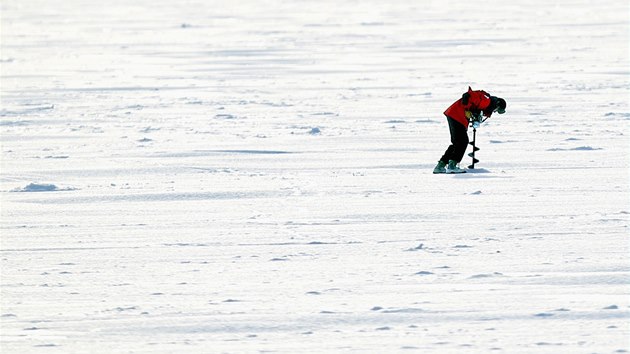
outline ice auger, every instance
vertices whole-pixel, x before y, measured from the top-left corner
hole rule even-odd
[[[475,168],[475,163],[479,163],[479,160],[475,158],[475,152],[480,150],[480,148],[476,147],[476,127],[474,127],[473,130],[473,138],[471,142],[468,143],[473,146],[473,148],[472,152],[468,154],[472,159],[472,164],[468,166],[468,168],[473,169]]]
[[[476,128],[482,123],[486,121],[489,117],[484,118],[480,115],[476,117],[475,121],[472,122],[473,132],[473,139],[469,143],[473,148],[472,152],[468,154],[472,159],[472,164],[468,166],[468,168],[473,169],[475,168],[475,163],[478,163],[479,161],[475,156],[475,152],[480,150],[481,149],[476,146]]]

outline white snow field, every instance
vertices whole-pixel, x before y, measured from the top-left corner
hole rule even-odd
[[[622,353],[630,351],[630,139],[630,4],[626,1],[331,1],[1,0],[1,88],[1,353],[115,353],[119,352],[270,353]],[[470,86],[507,99],[507,114],[495,115],[478,130],[478,168],[463,175],[433,175],[431,170],[450,142],[443,111]]]

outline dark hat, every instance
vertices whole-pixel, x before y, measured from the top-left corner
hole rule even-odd
[[[502,98],[494,96],[491,96],[490,99],[491,101],[490,106],[492,109],[492,111],[495,111],[500,114],[504,114],[505,113],[506,105],[506,101]]]

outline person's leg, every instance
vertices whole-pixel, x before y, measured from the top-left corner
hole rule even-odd
[[[438,160],[446,164],[450,160],[452,155],[453,155],[454,146],[451,144],[444,153],[442,157]]]
[[[467,131],[467,127],[456,121],[451,118],[448,118],[449,122],[449,126],[451,131],[451,135],[452,149],[450,154],[449,159],[459,163],[463,158],[469,142],[469,139]]]
[[[462,160],[466,150],[469,141],[466,127],[460,123],[449,117],[447,119],[449,126],[451,141],[451,145],[447,149],[444,154],[440,159],[441,162],[447,164],[449,160],[453,160],[458,163]]]

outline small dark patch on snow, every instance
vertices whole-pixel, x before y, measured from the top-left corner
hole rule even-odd
[[[73,188],[61,188],[53,184],[31,183],[24,187],[25,188],[20,188],[12,190],[12,192],[48,192],[65,191],[69,191],[76,190]]]
[[[617,310],[618,308],[618,306],[616,305],[612,305],[605,307],[602,309],[607,310]]]
[[[487,278],[503,276],[503,274],[498,272],[494,272],[496,273],[486,274],[479,274],[469,277],[469,279],[476,279]]]
[[[622,118],[626,118],[626,119],[630,118],[630,113],[621,113],[613,112],[609,112],[604,115],[604,116],[609,117],[614,116],[618,116]]]
[[[425,311],[419,308],[402,308],[398,309],[392,309],[383,311],[381,312],[391,314],[400,313],[420,313],[425,312]]]
[[[173,246],[186,247],[206,247],[210,246],[208,244],[198,243],[167,243],[162,245],[165,246],[171,247]]]
[[[270,154],[268,155],[283,154],[288,154],[292,153],[287,151],[269,150],[199,150],[196,152],[215,153],[238,154],[260,154],[265,155]],[[222,172],[230,173],[234,171],[228,170],[223,170]]]
[[[307,294],[305,295],[321,295],[321,293],[317,291],[310,291],[305,293]]]
[[[131,306],[127,307],[117,307],[113,309],[107,311],[118,311],[116,312],[131,311],[136,310],[139,308],[136,306]]]
[[[387,331],[392,329],[391,327],[385,326],[384,327],[380,327],[375,329],[375,330],[380,331]]]
[[[218,114],[214,116],[216,117],[214,118],[221,119],[228,119],[226,120],[236,119],[236,116],[229,114]]]
[[[154,131],[158,131],[162,128],[153,128],[149,126],[150,127],[146,127],[140,130],[141,133],[149,133]]]
[[[420,120],[413,121],[416,123],[424,123],[422,124],[431,123],[435,123],[435,121],[430,119],[424,119]]]
[[[415,251],[422,250],[424,246],[421,242],[418,246],[404,250],[407,251]]]
[[[602,150],[602,148],[597,148],[589,146],[582,146],[574,148],[571,150],[580,151],[587,151],[598,150]]]
[[[544,318],[548,317],[552,317],[554,315],[550,313],[539,313],[534,315],[536,317]]]
[[[321,134],[321,132],[320,128],[315,127],[311,129],[309,133],[311,135],[317,135]]]
[[[549,151],[553,151],[551,152],[560,151],[589,151],[602,150],[602,148],[598,148],[589,146],[578,146],[580,147],[568,148],[553,148],[546,150]]]
[[[371,308],[371,311],[379,311],[383,309],[383,308],[379,306],[374,306],[376,307]]]
[[[25,192],[37,192],[52,191],[56,191],[60,189],[55,185],[53,184],[40,184],[32,183],[18,191]]]
[[[408,97],[425,96],[430,96],[433,94],[430,92],[426,92],[422,93],[415,93],[407,94]]]
[[[433,275],[434,273],[427,271],[422,271],[415,273],[415,275]]]

